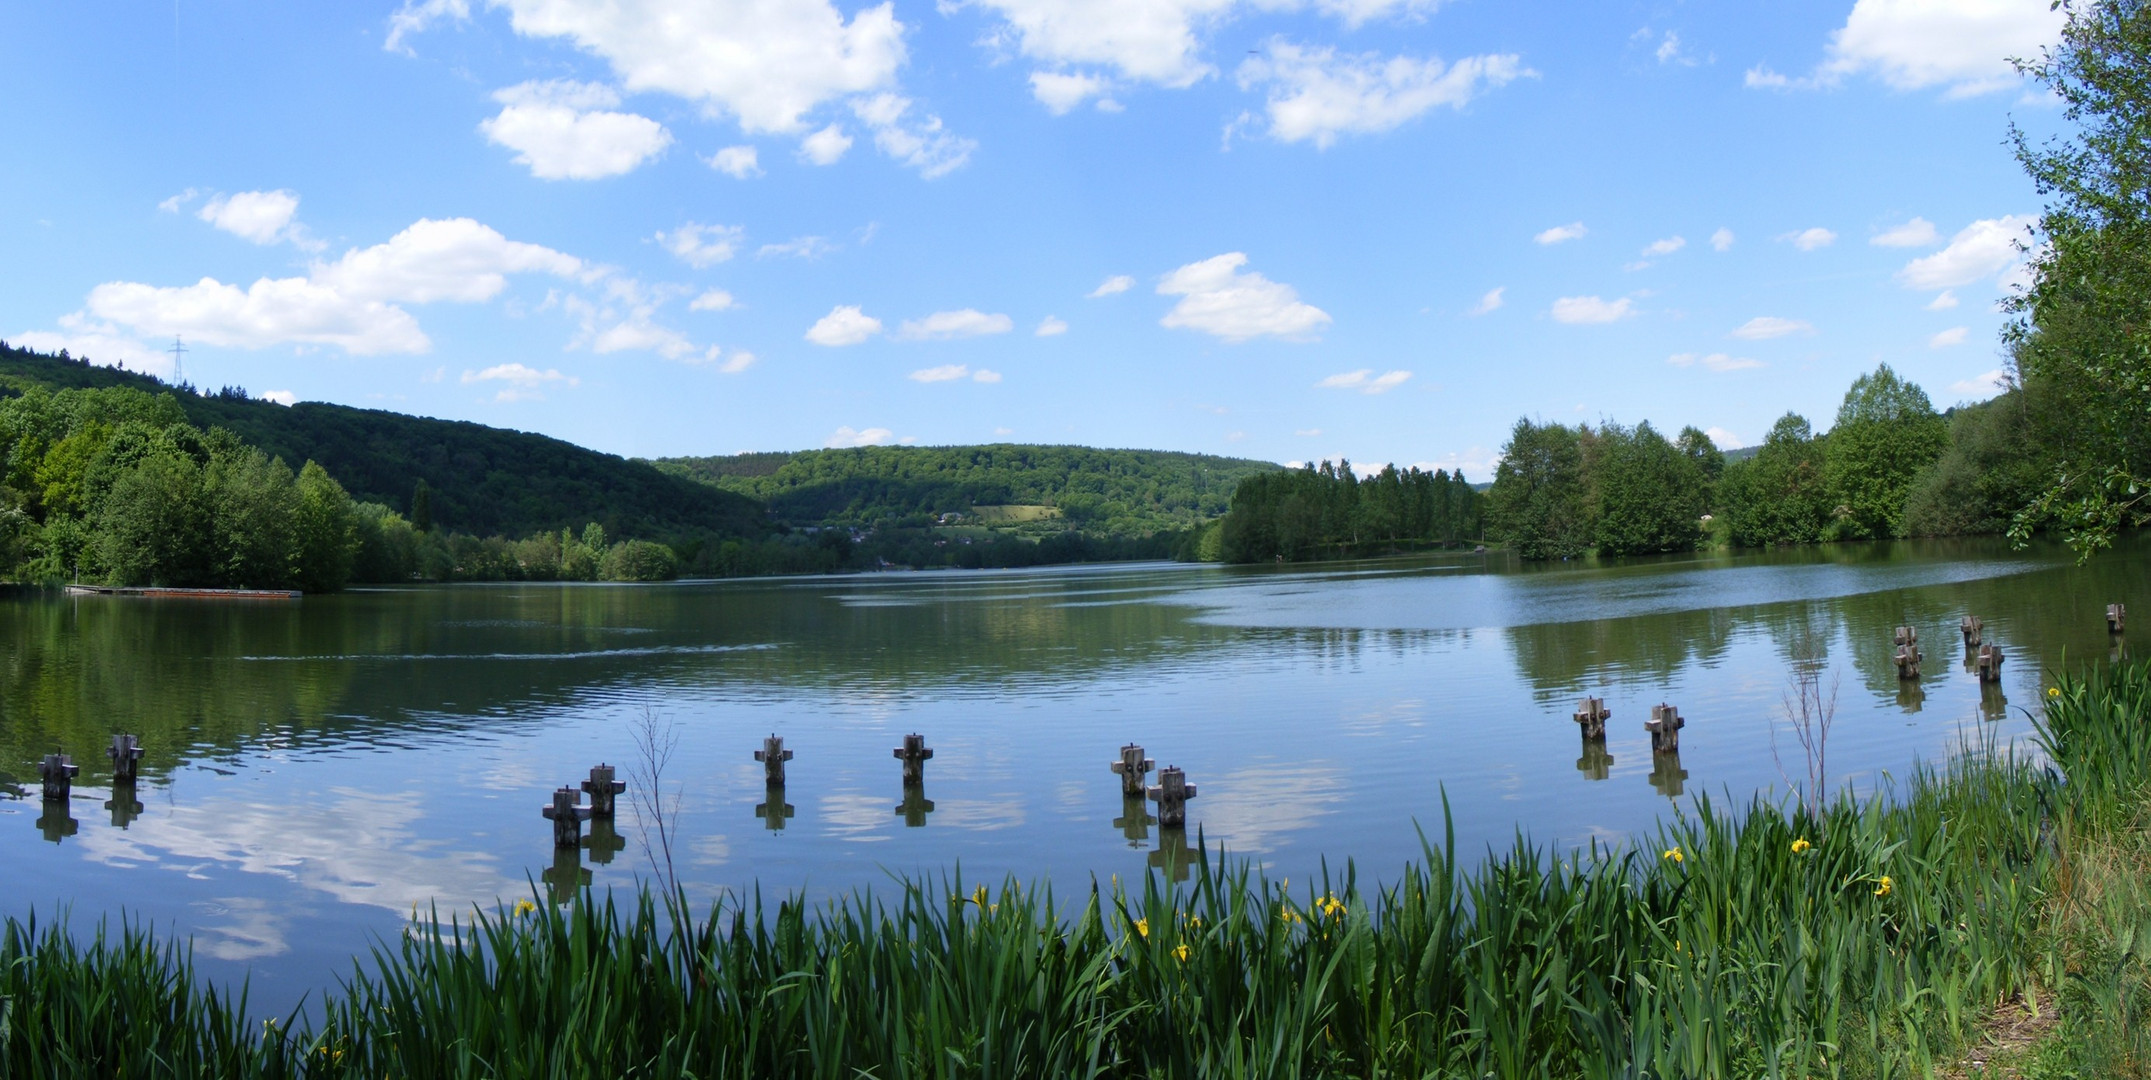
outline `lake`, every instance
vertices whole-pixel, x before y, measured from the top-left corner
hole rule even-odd
[[[449,912],[648,877],[654,865],[630,805],[643,784],[635,733],[648,725],[677,739],[662,778],[679,795],[673,868],[693,896],[831,894],[911,875],[947,876],[953,892],[1013,876],[1075,893],[1108,878],[1173,872],[1197,835],[1275,876],[1302,879],[1355,862],[1362,880],[1389,878],[1443,830],[1445,795],[1464,859],[1523,834],[1555,849],[1623,840],[1698,796],[1745,798],[1806,774],[1782,705],[1797,657],[1821,657],[1836,692],[1829,780],[1868,789],[1979,740],[2026,745],[2046,673],[2121,652],[2102,620],[2106,603],[2130,603],[2151,620],[2151,543],[2132,538],[2084,568],[2056,546],[2015,553],[1996,540],[1915,542],[1524,567],[1495,552],[1274,569],[1129,563],[1029,571],[909,573],[634,586],[526,584],[365,590],[280,604],[0,592],[0,864],[7,868],[0,913],[68,916],[81,931],[120,911],[194,939],[203,969],[218,979],[251,975],[257,1003],[278,1010],[327,985],[377,938],[393,938],[418,906]],[[637,786],[580,850],[556,855],[540,805],[605,761]],[[1186,838],[1159,830],[1107,766],[1131,740],[1197,785]],[[2008,656],[2000,685],[1981,687],[1956,627],[1969,612]],[[114,793],[104,747],[122,729],[143,738],[142,781],[131,796]],[[83,767],[68,804],[39,801],[35,762],[58,747]],[[1663,701],[1687,718],[1678,756],[1653,755],[1642,722]],[[781,800],[771,798],[753,753],[773,733],[795,753]],[[1585,747],[1569,714],[1588,693],[1613,710],[1603,752]],[[1901,682],[1890,660],[1896,625],[1915,626],[1927,658],[1918,683]],[[892,750],[915,731],[934,749],[920,790],[906,791]]]

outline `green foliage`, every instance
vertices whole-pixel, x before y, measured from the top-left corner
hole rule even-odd
[[[629,540],[617,545],[607,552],[602,569],[604,580],[614,581],[643,582],[670,580],[677,575],[676,561],[672,551],[662,545],[640,540]]]
[[[1488,495],[1487,517],[1491,532],[1528,560],[1567,558],[1583,554],[1597,535],[1585,474],[1582,430],[1555,423],[1535,423],[1524,417],[1518,421],[1502,451],[1502,460]]]
[[[1933,409],[1923,389],[1903,380],[1884,363],[1874,372],[1857,378],[1846,394],[1829,437],[1824,479],[1835,505],[1825,534],[1833,538],[1885,538],[1898,535],[1906,499],[1919,472],[1933,463],[1948,446],[1948,427]]]
[[[1382,886],[1362,888],[1352,868],[1297,889],[1191,850],[1188,884],[1094,887],[1065,902],[1048,887],[909,880],[890,901],[862,892],[824,904],[725,900],[698,917],[683,896],[597,894],[447,918],[432,912],[374,950],[314,1014],[261,1025],[197,980],[183,951],[136,929],[81,945],[63,933],[10,921],[0,933],[0,1072],[8,1075],[493,1076],[614,1074],[664,1076],[1096,1076],[1763,1077],[1940,1075],[1979,1050],[1984,1020],[2005,1002],[2063,1016],[2058,1039],[2037,1058],[2083,1076],[2141,1075],[2151,991],[2140,935],[2151,910],[2138,858],[2151,756],[2151,668],[2135,663],[2057,681],[2040,724],[2044,761],[1973,751],[1894,790],[1791,808],[1759,799],[1731,813],[1704,801],[1651,834],[1557,858],[1523,840],[1465,868],[1450,836]]]
[[[1296,470],[1262,473],[1242,479],[1234,492],[1229,512],[1216,529],[1215,541],[1195,540],[1196,554],[1211,545],[1223,561],[1239,563],[1304,560],[1373,554],[1415,546],[1453,545],[1480,537],[1480,497],[1462,477],[1442,471],[1427,473],[1412,467],[1400,473],[1392,463],[1367,480],[1360,480],[1348,462],[1323,462]]]
[[[2067,425],[2068,417],[2055,415],[2058,399],[2043,385],[2013,388],[1991,401],[1959,408],[1951,414],[1948,450],[1916,478],[1907,498],[1899,533],[1910,537],[2001,533],[2007,529],[2015,513],[2036,499],[2054,470],[2050,430]]]
[[[1817,542],[1830,521],[1831,505],[1825,470],[1826,455],[1823,440],[1814,435],[1806,419],[1789,412],[1773,425],[1760,449],[1748,459],[1730,464],[1726,469],[1720,492],[1720,514],[1728,521],[1728,536],[1734,545],[1750,547]]]
[[[917,525],[944,514],[971,515],[976,507],[1018,505],[1056,507],[1065,521],[1016,530],[1035,536],[1050,535],[1072,525],[1091,537],[1131,537],[1191,528],[1224,513],[1240,479],[1278,470],[1267,462],[1168,452],[999,444],[955,447],[875,447],[722,457],[664,459],[655,464],[666,471],[766,501],[775,517],[796,525]]]
[[[1675,447],[1646,422],[1632,429],[1608,422],[1587,441],[1587,467],[1595,509],[1597,549],[1603,554],[1628,554],[1693,550],[1701,537],[1701,519],[1708,506],[1709,478],[1705,470],[1714,454],[1722,464],[1722,457],[1705,434],[1691,427],[1682,432],[1683,446]]]
[[[2151,301],[2151,77],[2151,7],[2139,0],[2096,0],[2065,5],[2069,18],[2060,43],[2020,67],[2062,102],[2073,135],[2038,145],[2012,126],[2017,157],[2048,202],[2037,229],[2044,243],[2032,253],[2033,283],[2011,302],[2017,317],[2007,332],[2022,381],[2067,401],[2070,430],[2054,442],[2055,467],[2036,500],[2022,512],[2011,533],[2021,540],[2042,524],[2059,523],[2083,557],[2107,545],[2117,529],[2151,518]]]

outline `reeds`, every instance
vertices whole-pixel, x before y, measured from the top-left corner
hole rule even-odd
[[[1463,867],[1447,835],[1387,884],[1362,886],[1352,871],[1293,884],[1202,856],[1187,885],[1094,883],[1068,896],[1007,881],[992,890],[953,876],[815,906],[753,897],[696,915],[679,893],[588,894],[564,910],[541,904],[418,923],[399,940],[380,943],[302,1032],[249,1027],[244,1005],[196,984],[184,951],[131,928],[83,946],[52,930],[9,923],[0,939],[0,1075],[108,1075],[989,1077],[1046,1076],[1894,1077],[1951,1074],[1999,1005],[2062,1017],[2063,1056],[2095,1075],[2129,1075],[2146,1061],[2137,1045],[2151,960],[2151,842],[2143,839],[2151,771],[2151,667],[2133,665],[2060,681],[2039,725],[2050,767],[1989,752],[1916,773],[1884,795],[1795,808],[1758,800],[1734,814],[1706,800],[1629,845],[1556,856],[1523,840]]]

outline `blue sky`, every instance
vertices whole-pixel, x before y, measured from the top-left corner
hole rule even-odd
[[[2016,242],[2041,205],[2004,145],[2010,120],[2042,136],[2060,119],[2005,63],[2056,38],[2046,0],[1877,0],[1558,4],[1480,0],[444,0],[299,5],[183,0],[168,5],[11,4],[0,10],[0,336],[167,374],[175,334],[194,384],[484,422],[641,457],[893,442],[1056,442],[1456,468],[1483,480],[1516,417],[1705,427],[1727,446],[1754,442],[1789,408],[1825,427],[1851,378],[1885,360],[1944,405],[1991,395]]]

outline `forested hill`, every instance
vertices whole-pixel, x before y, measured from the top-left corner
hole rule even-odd
[[[599,521],[615,536],[758,535],[765,531],[763,510],[752,499],[663,472],[645,462],[605,454],[545,436],[484,426],[327,404],[303,403],[290,407],[248,398],[240,391],[200,395],[178,390],[174,395],[192,423],[202,428],[221,427],[294,467],[310,459],[325,467],[354,497],[408,514],[418,480],[429,487],[433,525],[467,534],[519,536]],[[0,345],[0,397],[38,385],[51,389],[131,386],[157,394],[174,389],[149,376]]]
[[[1237,483],[1248,476],[1277,471],[1279,465],[1260,461],[1164,451],[1107,450],[1073,446],[994,444],[952,447],[878,447],[658,460],[660,469],[767,502],[775,515],[794,524],[865,523],[957,513],[992,523],[1053,518],[1055,528],[1073,527],[1095,535],[1132,536],[1195,526],[1225,513]]]

